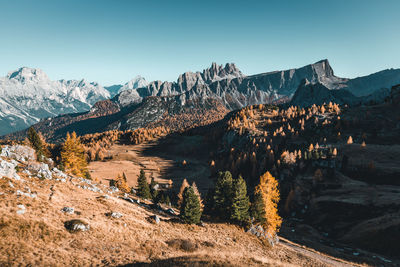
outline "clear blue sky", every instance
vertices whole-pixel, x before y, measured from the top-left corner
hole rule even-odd
[[[41,68],[53,79],[85,79],[107,85],[123,83],[139,74],[150,80],[175,80],[181,72],[201,70],[215,62],[219,63],[234,62],[246,74],[251,74],[302,66],[328,57],[336,74],[343,77],[361,76],[384,69],[400,67],[400,1],[373,1],[361,0],[331,1],[327,0],[311,1],[302,0],[290,1],[189,1],[147,1],[99,1],[49,0],[1,1],[0,26],[1,31],[0,46],[0,76],[5,76],[8,71],[24,66]]]

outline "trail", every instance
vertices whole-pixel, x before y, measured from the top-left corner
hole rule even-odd
[[[301,254],[318,260],[324,264],[328,266],[353,267],[351,266],[363,266],[361,265],[347,262],[347,261],[324,254],[321,253],[310,248],[297,244],[286,239],[282,237],[279,237],[280,240],[279,245],[289,249],[292,249],[297,252]]]

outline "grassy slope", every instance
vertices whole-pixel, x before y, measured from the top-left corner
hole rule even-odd
[[[147,218],[155,213],[151,210],[112,196],[108,199],[98,199],[102,194],[76,187],[78,180],[74,179],[65,183],[49,180],[25,177],[25,182],[10,181],[15,188],[11,187],[7,178],[0,179],[0,202],[0,266],[14,265],[53,266],[123,265],[135,263],[150,263],[157,265],[226,265],[254,266],[259,265],[282,266],[325,266],[330,264],[283,244],[270,248],[254,236],[246,233],[237,226],[219,223],[205,223],[204,227],[181,224],[166,215],[162,215],[160,224],[151,223]],[[80,218],[89,223],[91,227],[89,232],[71,233],[66,231],[63,224],[66,220]],[[39,196],[34,199],[23,196],[18,197],[15,193],[17,189],[25,191],[27,186]],[[74,207],[80,214],[66,214],[59,211],[65,206]],[[111,211],[121,212],[124,216],[119,219],[111,219],[104,214]],[[16,213],[18,203],[26,206],[25,214],[20,215]],[[183,244],[180,240],[187,240]]]

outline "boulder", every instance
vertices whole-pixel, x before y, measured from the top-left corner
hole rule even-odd
[[[52,179],[52,173],[49,168],[49,167],[46,163],[34,162],[29,162],[28,166],[28,170],[33,173],[37,175],[40,178]]]
[[[12,179],[19,180],[21,179],[19,175],[17,174],[16,167],[18,166],[16,161],[12,160],[13,161],[9,162],[0,158],[0,178],[3,177],[7,177]]]
[[[18,161],[24,162],[36,160],[36,158],[35,151],[31,148],[27,146],[18,145],[8,146],[10,145],[6,145],[2,148],[0,156],[6,157],[12,159],[14,159]]]
[[[73,233],[83,231],[81,232],[90,230],[90,225],[85,222],[81,220],[77,219],[73,219],[75,220],[70,220],[65,222],[64,225],[67,230]]]
[[[121,213],[117,212],[108,212],[110,213],[106,213],[106,216],[117,219],[121,218],[123,215]]]

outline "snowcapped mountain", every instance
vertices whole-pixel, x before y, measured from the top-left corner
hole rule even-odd
[[[148,83],[142,76],[138,75],[137,76],[128,82],[123,85],[114,85],[106,87],[103,87],[110,92],[111,97],[113,97],[119,93],[125,90],[135,89],[145,87],[149,84]]]
[[[56,116],[60,114],[81,112],[89,110],[92,105],[99,101],[110,97],[110,93],[100,85],[96,83],[83,80],[68,80],[52,81],[42,70],[32,68],[22,67],[17,70],[9,72],[6,77],[0,77],[0,135],[1,135],[26,128],[43,118]]]

